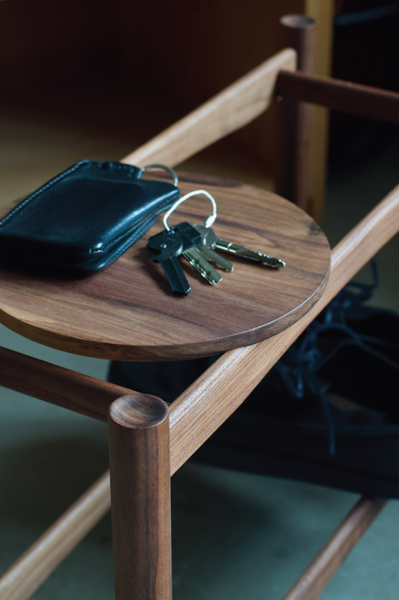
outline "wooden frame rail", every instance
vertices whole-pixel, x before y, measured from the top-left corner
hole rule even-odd
[[[142,166],[150,162],[165,162],[172,167],[177,165],[213,143],[252,121],[269,107],[274,98],[280,96],[294,99],[298,101],[320,105],[336,110],[376,119],[399,123],[399,93],[341,80],[295,71],[296,51],[287,48],[264,63],[166,130],[135,151],[124,158],[122,162]]]
[[[142,395],[125,388],[87,376],[59,366],[4,348],[0,346],[0,385],[7,388],[90,417],[107,423],[109,408],[112,402],[118,398],[127,394],[133,394]]]
[[[399,231],[399,185],[333,249],[330,278],[321,300],[298,322],[283,332],[258,344],[228,352],[222,356],[191,386],[170,406],[170,433],[171,455],[170,474],[175,473],[180,467],[236,409],[307,326],[365,263],[392,237]],[[30,596],[45,578],[65,557],[99,519],[110,506],[108,476],[104,475],[56,524],[10,568],[0,580],[1,600],[24,600]],[[132,395],[131,391],[4,349],[0,353],[0,364],[7,365],[0,370],[0,385],[27,393],[32,385],[36,397],[80,413],[105,421],[107,409],[119,393]],[[91,507],[102,506],[101,510],[96,512],[96,519],[81,519],[79,508],[83,503],[88,515]],[[25,578],[31,584],[25,586],[23,593],[18,592],[20,578]],[[55,547],[59,541],[61,550],[55,556],[48,550]],[[62,381],[61,391],[55,392],[53,377],[58,383]],[[66,524],[68,528],[69,544],[63,544]],[[46,375],[39,384],[35,369]],[[133,393],[139,405],[141,394]],[[97,396],[99,405],[98,410],[94,407]],[[240,363],[240,379],[236,374]],[[36,561],[39,547],[41,559]],[[68,402],[70,388],[72,401]],[[32,564],[36,567],[32,576]],[[149,397],[144,395],[143,402]],[[92,385],[95,393],[90,391]]]
[[[367,215],[333,250],[329,280],[323,296],[305,316],[296,323],[279,334],[254,345],[230,351],[223,355],[172,404],[170,412],[171,430],[171,473],[175,472],[238,407],[297,338],[321,311],[376,252],[399,231],[399,185]],[[239,362],[241,369],[236,369]]]
[[[363,497],[356,504],[325,543],[305,570],[283,598],[282,600],[316,600],[356,544],[388,501],[383,499],[372,499]]]
[[[239,129],[252,121],[266,110],[274,100],[275,84],[280,69],[291,70],[296,69],[297,54],[293,49],[287,48],[269,59],[176,123],[124,158],[122,162],[142,166],[151,162],[162,163],[174,166],[182,162],[218,140]]]
[[[293,72],[282,70],[278,76],[276,84],[276,94],[300,101],[324,106],[332,109],[367,117],[399,124],[399,93],[337,79],[313,75],[297,71]]]

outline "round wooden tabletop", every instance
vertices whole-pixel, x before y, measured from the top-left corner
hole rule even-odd
[[[145,247],[148,237],[162,230],[162,215],[146,235],[105,271],[84,279],[66,280],[23,274],[7,269],[0,270],[0,321],[16,332],[39,343],[72,353],[107,359],[139,361],[173,360],[210,355],[258,342],[285,329],[302,317],[320,297],[327,282],[330,265],[330,247],[322,230],[306,213],[288,201],[267,191],[237,182],[208,176],[180,173],[179,184],[182,195],[196,189],[205,189],[214,196],[218,207],[218,217],[213,227],[220,238],[280,258],[287,263],[283,269],[272,268],[224,254],[234,265],[234,272],[222,272],[223,280],[216,286],[210,286],[182,257],[180,261],[193,291],[187,296],[173,296],[160,265],[151,261],[151,252]],[[210,201],[204,196],[196,196],[182,204],[169,219],[170,226],[183,221],[201,224],[211,211]],[[1,210],[1,216],[9,211],[8,207]]]

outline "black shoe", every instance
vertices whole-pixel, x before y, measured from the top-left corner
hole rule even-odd
[[[299,347],[292,349],[290,357],[285,356],[253,392],[244,403],[201,448],[193,458],[202,462],[222,467],[316,483],[377,497],[399,497],[399,436],[398,391],[399,369],[393,362],[355,343],[341,340],[340,348],[323,364],[322,353],[318,354],[315,363],[308,355],[308,365],[303,355],[295,367],[293,356]],[[291,381],[287,382],[288,372]]]

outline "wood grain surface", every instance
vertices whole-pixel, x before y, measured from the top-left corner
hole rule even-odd
[[[158,398],[150,397],[144,403],[133,396],[128,395],[115,400],[109,411],[109,442],[111,483],[113,548],[115,580],[115,600],[172,600],[171,538],[170,455],[168,405]]]
[[[276,256],[286,261],[287,267],[278,270],[233,257],[234,273],[223,273],[223,280],[216,286],[210,286],[184,259],[180,259],[192,289],[191,295],[180,297],[172,294],[161,267],[151,260],[151,252],[145,247],[149,236],[163,229],[161,217],[145,236],[104,272],[84,279],[66,280],[1,268],[0,273],[0,321],[18,333],[45,345],[78,354],[109,359],[145,361],[187,358],[212,354],[255,343],[282,331],[303,316],[319,298],[326,284],[330,266],[330,250],[326,237],[316,223],[295,205],[269,192],[233,181],[206,176],[180,174],[181,194],[203,187],[215,196],[218,206],[218,217],[214,229],[220,237],[249,248]],[[203,196],[198,196],[183,204],[170,219],[170,225],[183,221],[202,222],[210,212],[210,202]]]
[[[280,116],[281,123],[280,146],[280,157],[275,191],[280,195],[290,200],[306,211],[310,213],[309,190],[309,177],[310,171],[309,154],[314,113],[314,107],[283,95]],[[280,20],[285,46],[294,48],[297,52],[298,57],[297,68],[302,71],[312,73],[314,69],[316,46],[316,29],[314,20],[303,15],[287,15]]]
[[[293,73],[282,69],[278,76],[276,86],[277,93],[296,100],[325,106],[331,109],[395,123],[399,123],[399,93],[391,91],[337,79],[297,72]]]
[[[327,286],[321,298],[309,312],[295,324],[275,336],[255,345],[236,349],[224,354],[216,361],[172,403],[170,411],[171,437],[171,473],[175,473],[242,403],[290,346],[320,312],[389,239],[399,232],[399,185],[386,198],[349,232],[332,251],[331,272]]]

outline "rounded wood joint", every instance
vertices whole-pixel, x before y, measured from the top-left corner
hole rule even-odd
[[[314,28],[315,24],[315,20],[305,15],[298,15],[287,15],[283,16],[280,20],[281,25],[285,27],[296,29],[310,29]]]
[[[155,396],[144,394],[129,394],[116,399],[111,405],[109,409],[109,420],[118,425],[128,429],[147,429],[158,426],[163,422],[168,419],[169,409],[167,403]]]

